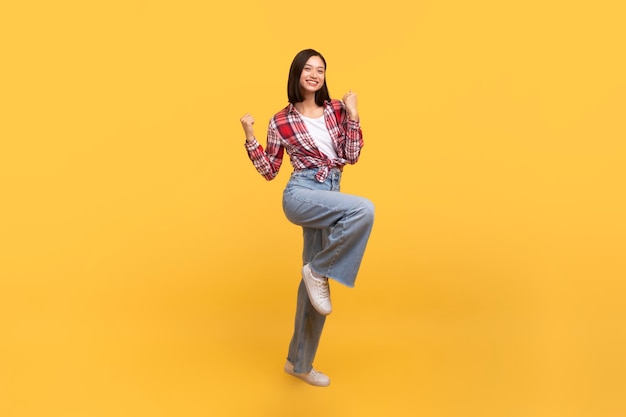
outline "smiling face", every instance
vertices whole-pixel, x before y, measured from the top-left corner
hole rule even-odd
[[[300,78],[300,91],[304,96],[313,94],[324,86],[325,76],[325,65],[323,60],[318,56],[311,56],[307,61],[303,68]]]
[[[294,58],[290,67],[287,85],[287,93],[290,104],[295,104],[311,98],[312,94],[315,102],[318,106],[322,106],[324,102],[331,99],[328,89],[326,79],[326,62],[322,54],[312,49],[306,49],[299,52]]]

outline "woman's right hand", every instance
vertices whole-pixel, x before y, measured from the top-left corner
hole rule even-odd
[[[253,131],[254,120],[253,116],[249,114],[244,114],[246,115],[242,116],[240,120],[244,131],[246,136],[246,140],[250,141],[255,138],[254,137],[254,129]]]

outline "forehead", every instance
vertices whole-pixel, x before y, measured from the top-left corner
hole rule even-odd
[[[317,68],[325,68],[325,66],[323,60],[318,56],[311,56],[307,61],[305,65],[311,66]]]

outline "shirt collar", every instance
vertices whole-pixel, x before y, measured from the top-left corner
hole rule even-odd
[[[297,113],[297,111],[295,108],[294,104],[290,103],[289,102],[288,109],[288,113]],[[325,112],[326,110],[330,104],[331,103],[330,100],[325,100],[323,104],[324,110]]]

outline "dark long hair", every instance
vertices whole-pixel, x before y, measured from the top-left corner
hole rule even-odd
[[[323,62],[326,69],[326,62],[322,54],[312,49],[306,49],[299,52],[294,58],[290,68],[287,89],[288,99],[291,104],[293,104],[304,101],[300,89],[300,76],[307,61],[313,56],[319,56]],[[324,76],[324,82],[322,88],[315,93],[315,101],[317,105],[322,106],[325,100],[330,100],[330,97],[326,82],[326,76]]]

